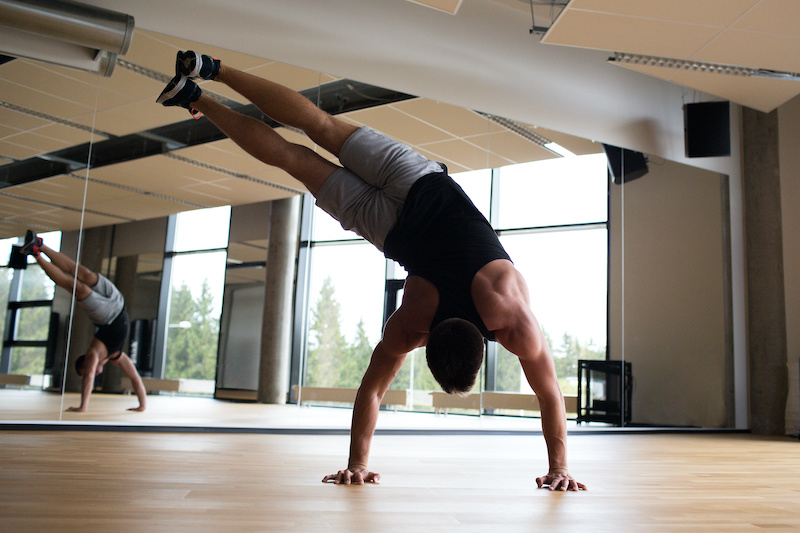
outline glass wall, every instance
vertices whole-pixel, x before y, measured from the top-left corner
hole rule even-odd
[[[602,359],[606,358],[608,269],[608,191],[607,162],[603,154],[556,159],[495,169],[469,172],[452,176],[496,229],[504,246],[528,282],[533,309],[550,344],[564,394],[576,393],[577,359]],[[357,388],[373,348],[380,338],[385,296],[394,290],[387,285],[387,280],[406,278],[406,272],[353,233],[345,232],[330,216],[316,208],[313,222],[309,294],[307,359],[304,386]],[[428,371],[423,348],[410,353],[391,388],[409,390],[409,409],[432,409],[432,392],[440,390]],[[497,353],[486,373],[496,376],[494,390],[509,392],[531,392],[515,356],[499,346],[490,345]],[[397,295],[398,305],[402,297],[402,289]]]
[[[0,338],[31,345],[3,346],[2,359],[3,373],[30,376],[30,385],[36,387],[48,387],[49,383],[45,376],[47,350],[46,345],[50,332],[50,321],[55,285],[39,267],[16,270],[4,267],[0,269],[0,319]],[[51,232],[40,235],[51,249],[60,250],[61,232]],[[9,259],[12,245],[20,245],[17,238],[0,240],[0,257]],[[6,323],[10,303],[20,303],[24,305],[15,309],[15,320],[10,324]],[[35,265],[35,261],[31,256],[27,256],[28,263]],[[14,328],[7,332],[6,327]]]
[[[310,297],[308,322],[309,326],[308,349],[306,364],[306,386],[354,388],[358,386],[368,363],[373,348],[380,339],[382,326],[385,261],[381,253],[368,243],[360,241],[340,243],[331,242],[314,245],[309,288]]]
[[[165,337],[166,353],[164,364],[164,377],[168,379],[182,379],[182,392],[213,395],[216,370],[225,275],[230,215],[230,206],[181,213],[176,215],[174,238],[168,246],[164,271],[171,274],[167,277],[170,281]]]

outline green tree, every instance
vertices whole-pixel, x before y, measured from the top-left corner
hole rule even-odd
[[[502,345],[498,344],[497,357],[496,380],[496,388],[498,391],[515,392],[519,392],[520,388],[522,372],[517,356],[505,349]]]
[[[330,277],[326,277],[323,283],[318,300],[311,314],[311,324],[309,330],[309,345],[306,366],[306,376],[305,385],[310,386],[333,387],[338,381],[340,361],[346,350],[346,340],[341,330],[341,308],[334,296],[335,291]]]
[[[503,346],[498,343],[496,386],[498,391],[517,392],[521,391],[522,369],[518,357],[507,350]],[[548,346],[552,346],[552,342],[550,336],[546,330],[542,328],[543,335]]]
[[[355,340],[352,344],[347,347],[345,355],[338,366],[338,375],[335,386],[345,388],[357,388],[360,384],[364,373],[369,363],[373,349],[373,346],[369,339],[364,326],[363,317],[357,325]]]
[[[605,359],[605,349],[598,348],[591,340],[587,343],[583,344],[575,337],[566,331],[562,336],[561,345],[552,348],[554,362],[563,393],[575,393],[577,390],[577,384],[575,380],[577,373],[578,360],[600,360]]]
[[[397,376],[389,388],[398,390],[411,389],[418,391],[430,391],[441,390],[441,388],[432,375],[427,364],[425,353],[425,347],[414,350],[408,354]],[[413,367],[414,379],[412,384],[410,379],[412,366]]]
[[[219,318],[214,311],[214,297],[207,280],[204,279],[199,296],[194,299],[188,286],[184,282],[179,289],[173,291],[170,312],[165,376],[169,379],[194,379],[211,380],[215,379],[216,362],[219,334]]]

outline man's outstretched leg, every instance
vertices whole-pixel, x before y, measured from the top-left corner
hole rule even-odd
[[[240,147],[254,157],[267,164],[281,168],[300,181],[316,196],[322,184],[339,166],[329,161],[305,146],[289,143],[268,125],[260,121],[233,111],[204,94],[200,88],[183,74],[179,74],[168,85],[156,101],[166,106],[180,106],[201,112]],[[321,110],[300,94],[286,87],[221,64],[214,59],[213,70],[207,67],[212,58],[188,52],[178,54],[178,71],[224,82],[250,100],[266,114],[285,125],[301,129],[317,144],[337,156],[347,138],[359,128],[335,118]],[[195,61],[206,61],[202,69],[188,59],[184,69],[181,59],[186,54],[194,54]]]
[[[319,108],[306,98],[297,92],[281,85],[222,64],[215,80],[224,83],[246,98],[263,112],[275,120],[285,125],[299,129],[305,132],[311,140],[335,156],[338,157],[344,143],[358,128],[332,116]]]
[[[359,128],[342,121],[321,110],[309,100],[292,89],[234,68],[206,55],[191,51],[178,53],[176,61],[176,74],[190,79],[199,78],[217,81],[224,83],[246,98],[263,112],[275,120],[285,125],[302,130],[318,145],[338,157],[342,146],[348,137]]]
[[[33,256],[48,276],[58,286],[72,292],[77,269],[77,285],[75,285],[76,296],[80,301],[92,293],[91,288],[97,283],[98,278],[96,273],[76,263],[67,256],[52,249],[43,243],[42,239],[29,229],[22,251]],[[49,262],[40,256],[43,252],[50,260]]]

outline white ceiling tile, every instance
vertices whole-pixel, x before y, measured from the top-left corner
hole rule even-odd
[[[800,72],[800,38],[740,30],[728,30],[697,52],[692,59],[725,64],[786,71],[791,72]]]
[[[720,28],[700,25],[601,13],[578,11],[570,11],[567,17],[564,13],[542,41],[546,43],[614,51],[621,51],[640,54],[670,57],[687,57],[712,39],[720,32]],[[659,39],[653,39],[652,35],[658,35]]]
[[[762,0],[733,24],[731,28],[790,36],[800,37],[800,2],[793,0]]]
[[[735,21],[743,14],[757,4],[759,0],[705,0],[701,1],[691,0],[652,1],[632,0],[572,0],[566,9],[568,15],[573,11],[581,10],[668,21],[726,27]]]

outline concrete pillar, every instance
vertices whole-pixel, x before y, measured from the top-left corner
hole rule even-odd
[[[298,244],[301,196],[297,195],[289,198],[273,201],[271,207],[266,279],[257,401],[263,403],[285,404],[287,400],[291,352],[292,307]]]
[[[781,214],[780,173],[778,146],[778,119],[776,110],[767,114],[743,107],[743,182],[745,205],[745,229],[747,276],[747,300],[750,391],[750,428],[756,434],[783,435],[785,430],[785,413],[788,391],[787,348]]]

